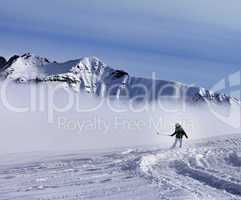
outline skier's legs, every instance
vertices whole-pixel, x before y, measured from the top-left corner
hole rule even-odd
[[[179,147],[182,148],[182,138],[180,138],[179,141]]]
[[[175,140],[171,148],[171,149],[175,148],[178,140],[178,138],[175,138]]]

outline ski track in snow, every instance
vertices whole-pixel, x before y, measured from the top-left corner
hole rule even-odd
[[[21,160],[25,155],[18,155],[17,161],[11,162],[1,159],[0,164],[0,200],[57,200],[63,199],[68,200],[91,199],[129,199],[154,200],[158,199],[171,200],[208,200],[237,200],[241,199],[241,135],[236,135],[209,139],[198,141],[182,149],[168,150],[158,150],[130,149],[123,151],[114,151],[106,153],[80,154],[73,154],[53,156],[49,155],[38,160],[34,157],[27,161]]]

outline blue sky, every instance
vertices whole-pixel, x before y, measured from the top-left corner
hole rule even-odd
[[[43,0],[39,1],[27,0],[9,0],[1,2],[0,13],[0,55],[9,56],[16,53],[31,52],[60,61],[93,55],[98,57],[111,66],[128,70],[131,74],[139,76],[150,77],[153,71],[157,73],[157,78],[177,81],[206,87],[210,87],[223,77],[240,69],[241,63],[241,4],[240,0],[198,0],[175,0],[169,1],[145,0],[124,0],[120,1],[102,0]]]

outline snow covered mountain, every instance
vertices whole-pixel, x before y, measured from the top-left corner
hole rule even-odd
[[[110,67],[103,63],[102,61],[95,57],[87,57],[69,61],[62,63],[52,62],[45,58],[34,55],[30,53],[27,53],[21,56],[16,55],[12,57],[7,61],[2,56],[0,59],[0,70],[1,68],[0,76],[2,80],[12,80],[21,83],[35,82],[60,83],[70,87],[76,91],[84,90],[84,91],[103,97],[111,97],[117,99],[134,99],[137,101],[146,101],[151,102],[165,97],[168,100],[173,97],[192,103],[207,102],[211,102],[221,104],[239,103],[239,101],[226,95],[212,92],[203,88],[185,85],[178,82],[159,80],[146,79],[146,78],[133,77],[123,70],[117,70]]]

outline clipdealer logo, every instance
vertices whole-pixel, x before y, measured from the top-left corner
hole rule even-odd
[[[234,97],[232,102],[226,106],[226,108],[225,112],[219,112],[219,108],[217,108],[217,106],[211,102],[207,102],[210,109],[210,110],[215,117],[224,123],[234,128],[240,128],[241,126],[241,115],[240,110],[241,112],[240,99],[239,101],[241,94],[240,95],[241,72],[239,71],[236,72],[231,74],[217,82],[210,90],[214,92],[215,93],[219,93],[223,91],[229,92],[228,93],[231,98]]]

